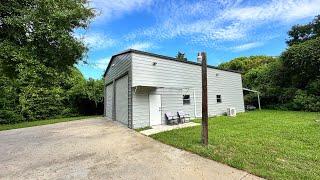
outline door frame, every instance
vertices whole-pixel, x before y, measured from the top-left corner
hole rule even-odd
[[[159,108],[160,114],[160,124],[153,124],[156,125],[161,125],[162,123],[162,95],[160,94],[148,94],[149,106],[149,126],[153,126],[151,123],[151,118],[150,103],[150,96],[159,96],[160,98],[160,108],[159,106],[160,110]]]

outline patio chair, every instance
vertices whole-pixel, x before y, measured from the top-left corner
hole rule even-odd
[[[169,124],[173,125],[174,123],[178,124],[178,117],[173,115],[171,112],[166,112],[165,115],[167,122],[167,124]]]
[[[187,118],[189,120],[186,122],[189,122],[191,118],[189,114],[188,114],[183,111],[179,111],[177,112],[180,123],[185,123],[186,121]]]

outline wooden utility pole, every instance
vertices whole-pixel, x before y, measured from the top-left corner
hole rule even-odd
[[[201,53],[202,61],[202,135],[201,140],[203,145],[208,145],[208,101],[207,82],[207,60],[206,53],[204,52]]]

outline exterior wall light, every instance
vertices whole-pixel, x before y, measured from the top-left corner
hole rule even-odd
[[[157,64],[157,62],[153,62],[153,66],[156,66]]]

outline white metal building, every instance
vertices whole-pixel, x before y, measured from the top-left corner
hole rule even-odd
[[[104,75],[105,79],[105,116],[110,119],[121,122],[131,128],[137,128],[167,123],[164,113],[169,112],[176,113],[181,110],[191,115],[192,118],[197,117],[201,117],[202,94],[201,87],[201,64],[196,62],[186,61],[179,61],[174,58],[155,54],[136,50],[129,49],[121,53],[112,56]],[[209,116],[218,115],[225,113],[229,107],[234,107],[237,112],[244,112],[244,105],[241,74],[230,71],[220,70],[212,66],[208,66],[208,104]]]

